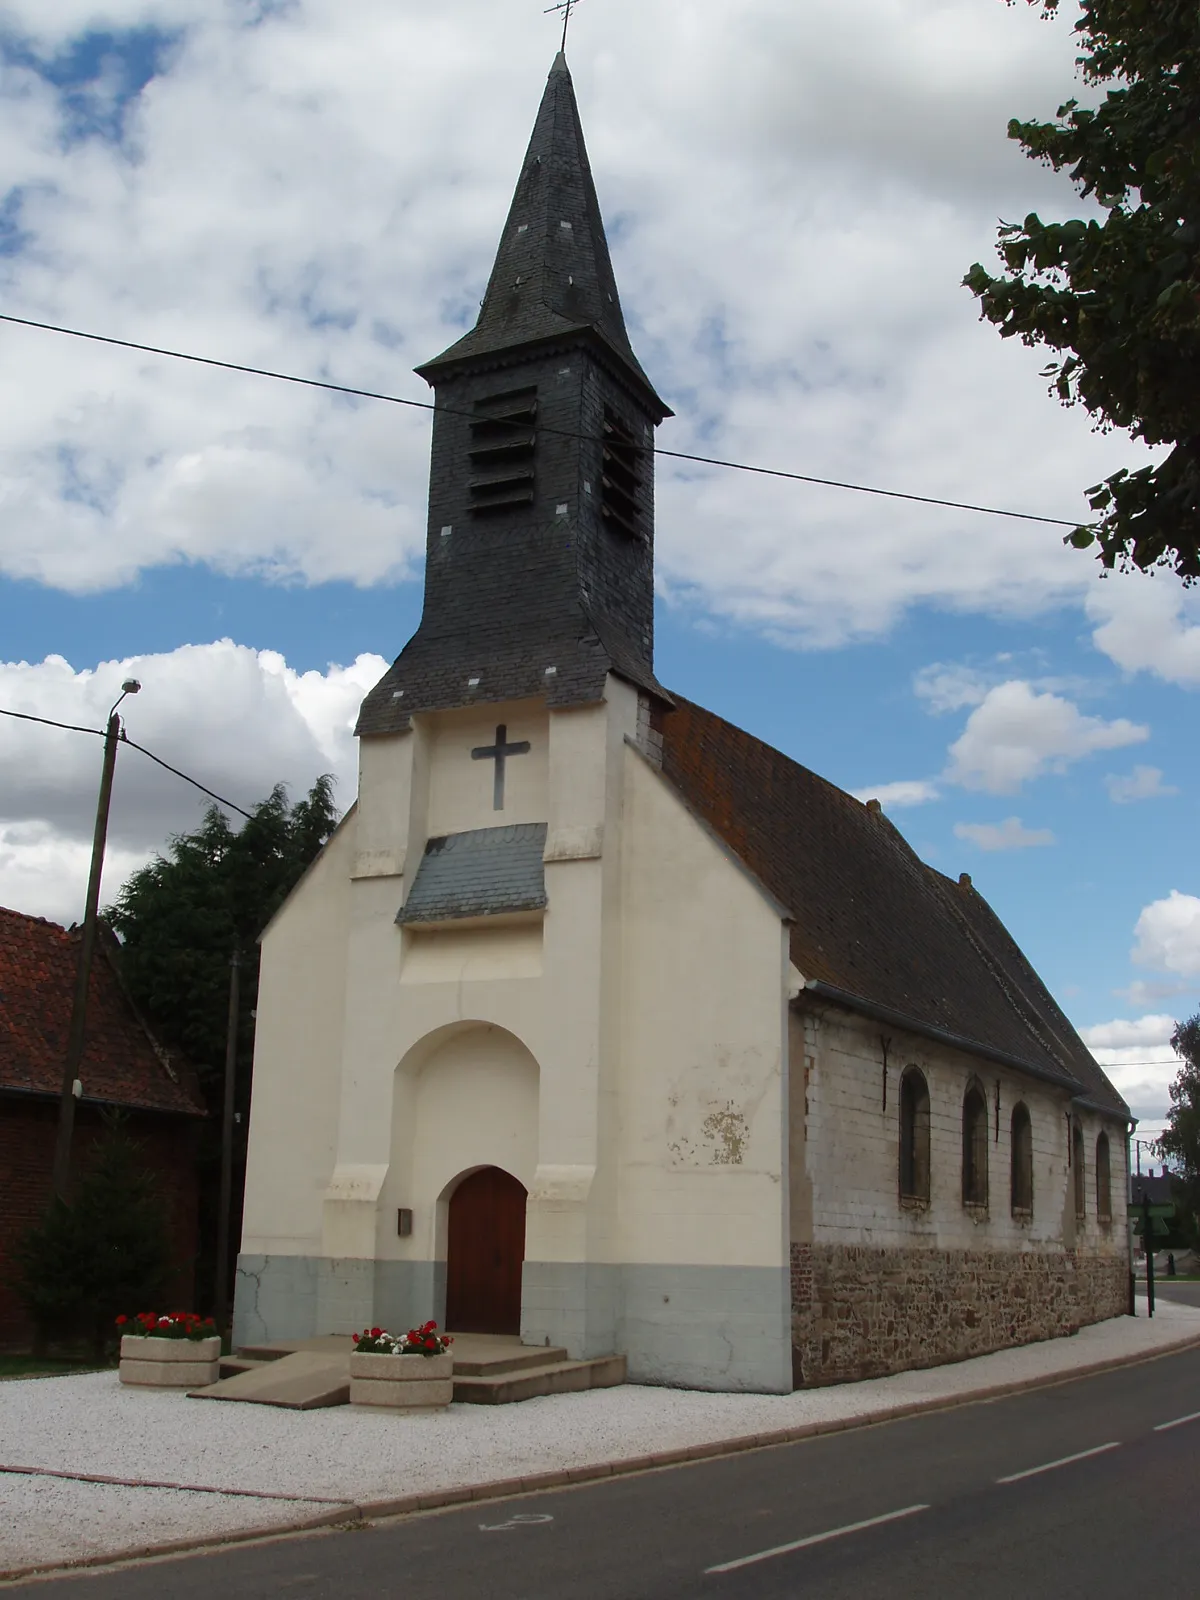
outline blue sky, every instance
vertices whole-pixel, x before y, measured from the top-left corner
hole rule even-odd
[[[992,245],[997,216],[1076,211],[1069,186],[1023,160],[1003,139],[1007,116],[1051,112],[1074,88],[1068,26],[971,0],[849,0],[834,14],[811,0],[770,0],[749,20],[714,0],[696,0],[682,29],[668,0],[613,0],[605,19],[580,12],[572,61],[635,345],[679,417],[662,432],[664,446],[1068,517],[1083,513],[1082,489],[1138,452],[1046,399],[1038,354],[1000,343],[957,281]],[[1189,736],[1200,673],[1200,614],[1169,578],[1106,580],[1051,528],[663,464],[659,470],[659,677],[859,795],[878,793],[917,851],[946,873],[971,872],[1145,1120],[1162,1118],[1172,1017],[1197,1009],[1200,903],[1190,847],[1198,762]],[[0,29],[0,293],[5,311],[424,398],[411,366],[447,345],[480,296],[554,42],[526,7],[473,0],[436,15],[412,0],[362,0],[351,30],[333,0],[270,6],[155,0],[40,6],[21,0]],[[331,399],[22,330],[0,331],[0,703],[94,723],[132,662],[146,687],[128,715],[135,735],[240,801],[332,769],[352,796],[354,705],[419,617],[428,422],[418,413]],[[0,727],[0,902],[69,919],[83,891],[95,751]],[[107,889],[198,812],[189,793],[126,763],[119,776]]]

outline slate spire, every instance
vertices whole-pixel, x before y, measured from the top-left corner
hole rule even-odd
[[[569,71],[562,54],[554,61],[476,326],[436,359],[417,369],[435,389],[424,607],[419,629],[361,707],[358,730],[364,736],[402,732],[416,715],[466,706],[538,698],[554,708],[601,701],[610,672],[618,675],[660,704],[670,704],[653,669],[654,428],[670,413],[636,359],[626,329]]]
[[[434,383],[444,367],[548,339],[591,329],[617,355],[657,404],[662,417],[672,414],[656,395],[632,349],[625,323],[566,55],[559,53],[551,69],[476,327],[418,372]]]

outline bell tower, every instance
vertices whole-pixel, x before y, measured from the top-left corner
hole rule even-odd
[[[670,414],[630,347],[567,62],[561,52],[552,67],[477,324],[445,352],[418,369],[435,394],[424,607],[419,629],[360,709],[359,735],[401,733],[415,713],[537,697],[556,709],[598,702],[612,671],[652,698],[670,704],[653,671],[654,427]]]

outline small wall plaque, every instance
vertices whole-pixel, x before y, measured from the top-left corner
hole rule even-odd
[[[413,1211],[408,1208],[399,1208],[397,1212],[397,1232],[399,1237],[411,1237],[413,1228]]]

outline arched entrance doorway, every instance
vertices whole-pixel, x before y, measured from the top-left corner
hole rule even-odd
[[[522,1271],[525,1247],[526,1190],[518,1180],[498,1167],[484,1167],[464,1179],[451,1196],[448,1217],[446,1326],[450,1331],[511,1334],[520,1333]]]

